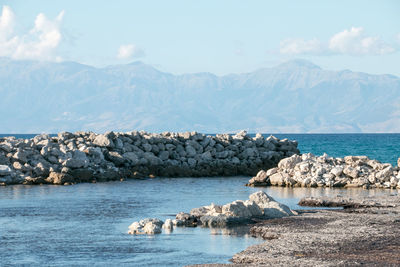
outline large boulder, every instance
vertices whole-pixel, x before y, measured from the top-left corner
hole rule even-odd
[[[249,199],[258,205],[261,210],[264,217],[273,218],[278,218],[295,215],[297,214],[289,208],[289,207],[274,200],[273,198],[262,191],[261,191],[251,194],[249,198]]]
[[[249,218],[252,214],[251,213],[248,209],[247,207],[242,200],[238,200],[233,202],[222,206],[222,213],[228,216],[235,217]]]

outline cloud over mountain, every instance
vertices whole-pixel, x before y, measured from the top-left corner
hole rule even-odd
[[[378,37],[366,35],[364,29],[361,27],[353,27],[348,30],[347,29],[333,35],[327,43],[316,38],[309,40],[305,40],[300,38],[294,39],[285,39],[280,44],[280,54],[286,54],[297,55],[301,54],[306,55],[331,55],[335,54],[348,55],[354,55],[358,56],[363,55],[380,55],[392,53],[396,51],[396,49]]]

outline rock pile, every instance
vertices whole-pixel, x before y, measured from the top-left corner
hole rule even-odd
[[[250,195],[248,200],[238,200],[221,206],[213,204],[193,209],[188,213],[181,212],[176,215],[176,219],[172,220],[168,219],[164,222],[155,218],[149,218],[133,223],[129,226],[128,234],[149,234],[149,235],[161,233],[161,229],[163,229],[167,232],[171,231],[175,227],[183,226],[188,227],[194,227],[198,226],[209,227],[226,227],[230,225],[248,223],[252,221],[252,219],[265,219],[280,218],[288,216],[297,215],[297,213],[285,205],[275,201],[272,197],[268,196],[265,192],[260,191]]]
[[[90,132],[60,133],[55,138],[45,134],[39,135],[31,139],[16,139],[12,137],[0,138],[0,184],[40,184],[44,183],[65,184],[84,182],[116,180],[126,178],[154,175],[171,177],[188,176],[213,176],[254,175],[261,169],[276,166],[280,159],[299,153],[297,142],[285,139],[281,140],[273,136],[266,138],[259,134],[252,138],[244,130],[236,135],[222,134],[213,136],[192,132],[155,134],[135,131],[127,133],[120,133],[108,132],[104,134],[97,134]]]
[[[256,176],[249,180],[248,186],[265,186],[269,185],[286,186],[317,187],[353,187],[376,188],[400,188],[400,166],[393,167],[390,163],[381,163],[376,160],[372,160],[365,156],[349,156],[342,158],[337,158],[329,157],[325,154],[319,157],[309,153],[301,155],[293,155],[280,161],[277,167],[269,169],[266,171],[260,171]]]
[[[175,226],[195,226],[200,225],[204,227],[223,227],[234,224],[239,224],[249,222],[255,218],[279,218],[294,215],[297,213],[288,208],[287,206],[277,202],[271,197],[264,192],[260,191],[250,195],[248,200],[239,200],[223,205],[219,205],[211,204],[211,205],[193,209],[188,213],[184,213],[182,212],[176,215],[176,219],[172,221]]]

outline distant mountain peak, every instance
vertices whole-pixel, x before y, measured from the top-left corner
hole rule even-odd
[[[295,68],[299,68],[316,69],[320,69],[322,68],[315,64],[310,61],[302,59],[294,59],[280,64],[276,67],[281,68],[290,68],[290,69]]]
[[[143,62],[144,61],[137,60],[139,61],[134,61],[127,64],[127,65],[134,66],[146,66],[148,65]]]

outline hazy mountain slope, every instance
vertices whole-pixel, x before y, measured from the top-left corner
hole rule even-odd
[[[103,68],[96,68],[72,62],[54,63],[27,61],[14,61],[0,57],[0,132],[9,133],[48,132],[84,130],[104,131],[109,130],[121,130],[176,131],[195,130],[205,132],[223,132],[244,129],[266,132],[400,132],[400,78],[390,75],[372,75],[347,71],[336,72],[323,70],[310,62],[298,60],[285,63],[273,68],[262,69],[251,73],[235,74],[219,77],[209,73],[202,73],[179,75],[164,73],[140,62]]]

